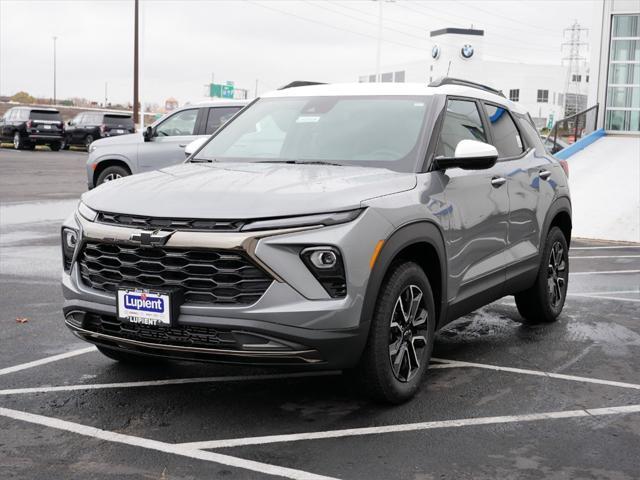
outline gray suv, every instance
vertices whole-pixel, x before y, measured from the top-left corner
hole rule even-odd
[[[415,394],[429,363],[436,330],[457,318],[506,295],[513,295],[524,322],[553,322],[561,312],[567,293],[571,228],[571,208],[565,164],[547,154],[527,112],[489,88],[449,78],[435,84],[360,84],[303,86],[276,91],[259,98],[217,132],[182,165],[119,180],[84,194],[76,212],[62,226],[64,313],[67,326],[80,338],[95,344],[108,357],[125,362],[166,358],[235,363],[298,365],[323,369],[343,369],[376,398],[397,404]]]
[[[185,158],[184,150],[187,145],[196,139],[210,135],[248,103],[246,100],[218,100],[183,107],[164,116],[140,133],[107,137],[86,143],[89,154],[87,162],[87,172],[88,188],[91,189],[106,182],[134,174],[157,169],[183,162]]]

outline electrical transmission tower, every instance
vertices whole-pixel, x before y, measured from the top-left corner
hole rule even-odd
[[[581,74],[582,72],[581,65],[586,62],[586,57],[581,55],[582,48],[586,47],[588,43],[582,41],[582,36],[588,34],[588,29],[582,27],[575,19],[573,23],[569,28],[564,29],[563,34],[563,39],[569,39],[561,44],[563,53],[568,49],[568,56],[563,57],[562,62],[563,65],[568,65],[568,69],[565,88],[564,104],[565,108],[565,117],[577,113],[580,107],[585,107],[586,105],[580,105],[580,99],[585,96],[580,94],[580,88]]]

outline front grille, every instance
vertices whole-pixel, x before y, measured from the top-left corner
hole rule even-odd
[[[105,334],[120,338],[164,345],[187,346],[191,347],[237,349],[239,346],[232,332],[201,326],[191,326],[155,327],[124,322],[115,317],[104,316],[95,314],[87,314],[83,323],[82,328],[93,332]]]
[[[84,283],[91,288],[108,292],[115,292],[120,287],[160,288],[165,287],[179,287],[183,291],[185,303],[203,303],[210,304],[243,305],[254,303],[262,296],[272,282],[272,278],[254,264],[244,252],[229,250],[206,250],[151,247],[140,247],[110,243],[89,242],[84,245],[79,256],[80,275]]]
[[[218,231],[239,231],[244,226],[245,222],[241,220],[221,220],[199,219],[175,219],[144,216],[112,213],[99,212],[97,219],[98,222],[107,224],[145,229],[168,229],[185,230]]]

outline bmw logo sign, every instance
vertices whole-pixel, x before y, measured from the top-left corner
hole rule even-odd
[[[433,59],[436,60],[439,58],[441,51],[440,53],[440,48],[437,44],[432,47],[432,49],[431,54]]]
[[[464,44],[461,50],[461,56],[466,59],[468,59],[472,57],[474,53],[474,49],[472,45],[470,44]]]

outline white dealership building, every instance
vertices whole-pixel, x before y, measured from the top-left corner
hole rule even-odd
[[[539,127],[548,126],[565,116],[565,109],[574,111],[586,108],[588,88],[590,79],[588,66],[584,61],[571,74],[568,66],[549,64],[537,64],[493,59],[485,47],[483,29],[444,28],[430,32],[431,48],[431,57],[420,61],[387,67],[382,67],[379,82],[430,82],[445,76],[464,79],[488,85],[501,91],[512,100],[521,103],[530,113]],[[376,82],[376,75],[371,72],[359,77],[359,82]],[[565,104],[567,91],[569,95],[569,105]]]

